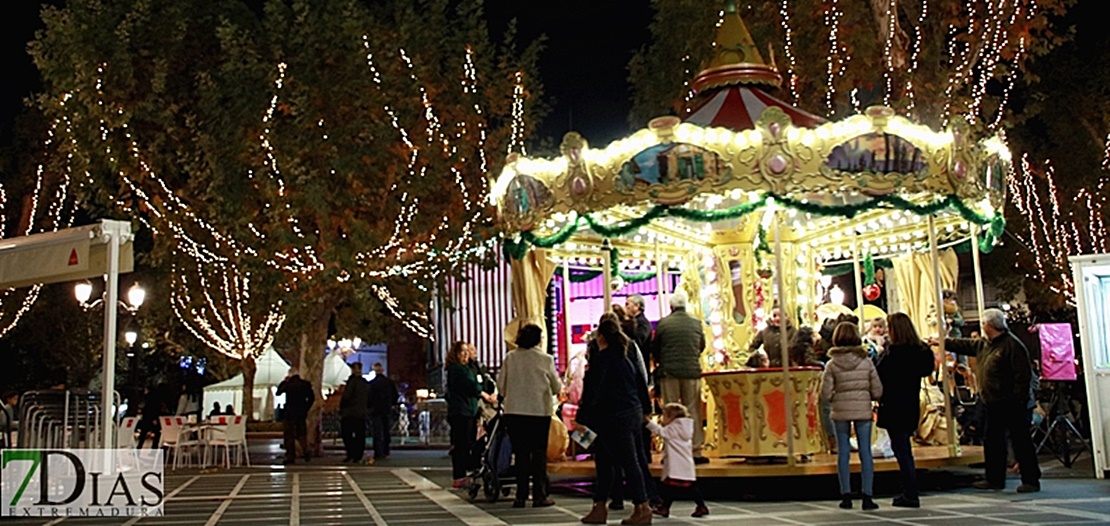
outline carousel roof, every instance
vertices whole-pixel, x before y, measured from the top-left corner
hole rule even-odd
[[[802,128],[813,128],[826,122],[824,119],[799,109],[768,94],[758,87],[744,86],[731,86],[715,89],[712,94],[698,105],[684,121],[706,127],[722,127],[737,131],[754,129],[756,122],[768,107],[777,107],[789,116],[794,126]]]

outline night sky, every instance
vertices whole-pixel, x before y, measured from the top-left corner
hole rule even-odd
[[[631,57],[649,38],[648,26],[652,16],[649,0],[567,0],[560,3],[513,0],[490,0],[486,2],[487,16],[496,42],[510,19],[518,18],[519,41],[528,42],[544,33],[548,38],[540,64],[547,100],[553,110],[542,124],[538,135],[552,138],[556,145],[563,134],[572,129],[580,132],[594,145],[603,145],[628,133],[627,115],[631,107],[629,87],[627,83],[627,65]],[[5,68],[5,84],[0,96],[0,144],[10,144],[13,121],[21,110],[22,101],[40,87],[37,72],[26,52],[26,44],[41,26],[39,15],[40,2],[33,0],[8,0],[0,23],[0,39]]]

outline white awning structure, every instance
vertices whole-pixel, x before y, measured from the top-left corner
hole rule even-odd
[[[288,374],[290,366],[271,345],[256,360],[256,371],[252,395],[255,400],[253,415],[247,415],[261,421],[272,420],[273,410],[276,406],[275,389]],[[238,415],[242,413],[244,376],[240,373],[232,378],[204,387],[204,411],[206,415],[212,402],[220,402],[221,406],[232,405]]]
[[[127,221],[102,220],[96,224],[46,233],[0,240],[0,288],[17,288],[40,284],[47,284],[101,277],[105,278],[104,317],[102,418],[112,418],[114,405],[117,316],[116,306],[119,301],[118,274],[133,271],[133,252],[131,226]],[[114,448],[115,429],[107,421],[100,427],[103,431],[101,447],[107,449]]]

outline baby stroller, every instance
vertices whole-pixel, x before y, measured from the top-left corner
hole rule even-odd
[[[505,482],[511,482],[513,478],[511,442],[505,429],[503,410],[499,406],[495,415],[484,424],[485,434],[477,440],[471,450],[472,465],[478,466],[467,475],[471,482],[467,492],[471,501],[476,500],[481,490],[489,503],[496,502],[500,497],[510,495],[512,488]]]

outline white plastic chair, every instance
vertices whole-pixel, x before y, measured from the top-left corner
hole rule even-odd
[[[117,428],[116,447],[121,449],[130,448],[135,448],[137,444],[136,437],[136,424],[138,420],[136,417],[124,417]]]
[[[191,452],[198,448],[199,442],[189,436],[190,430],[185,418],[180,416],[162,416],[161,421],[161,440],[160,447],[171,450],[173,454],[173,469],[177,469],[180,463],[181,453],[186,453],[186,465],[191,465],[192,461]]]
[[[240,415],[236,416],[225,416],[213,417],[209,422],[214,425],[207,429],[205,444],[205,465],[212,465],[211,456],[216,448],[224,447],[223,464],[226,468],[230,468],[231,462],[230,448],[235,447],[236,451],[235,458],[237,467],[244,464],[250,467],[246,438],[246,416]]]

